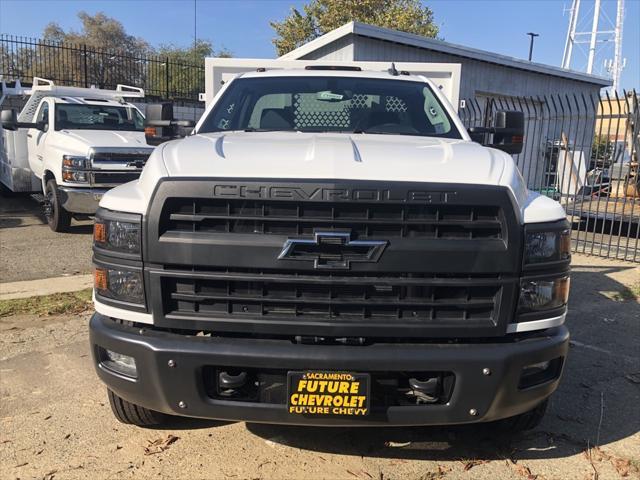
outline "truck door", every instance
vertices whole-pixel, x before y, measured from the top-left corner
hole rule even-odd
[[[45,144],[50,125],[49,105],[47,101],[43,101],[39,107],[35,119],[35,123],[44,123],[45,127],[43,131],[34,127],[27,130],[27,141],[29,165],[32,171],[38,178],[42,177],[44,165]]]

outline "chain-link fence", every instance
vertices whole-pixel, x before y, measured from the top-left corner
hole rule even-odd
[[[523,153],[514,157],[529,188],[561,202],[572,225],[574,251],[584,253],[639,262],[640,184],[638,161],[640,138],[640,115],[638,94],[634,91],[616,95],[554,95],[543,97],[507,97],[480,96],[463,102],[459,113],[466,126],[489,126],[496,110],[521,110],[525,116],[525,141]]]

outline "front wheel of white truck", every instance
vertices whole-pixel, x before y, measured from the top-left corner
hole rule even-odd
[[[68,231],[71,221],[71,213],[63,208],[60,200],[60,196],[56,181],[51,179],[46,182],[45,189],[45,197],[46,201],[45,210],[45,214],[49,227],[56,232],[64,232]]]
[[[142,427],[149,427],[161,425],[166,422],[166,415],[129,402],[123,399],[107,388],[109,401],[113,414],[121,423],[134,425]]]

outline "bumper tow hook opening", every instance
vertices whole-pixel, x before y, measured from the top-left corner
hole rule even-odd
[[[246,385],[247,378],[247,371],[242,371],[236,374],[232,374],[226,371],[220,371],[218,377],[218,383],[221,396],[233,396]]]
[[[439,394],[441,390],[440,385],[441,387],[440,377],[433,377],[426,380],[419,380],[415,378],[410,378],[409,381],[410,390],[405,394],[409,397],[415,400],[416,404],[427,404],[436,403],[439,399]]]

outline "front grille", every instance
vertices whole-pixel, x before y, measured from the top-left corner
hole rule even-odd
[[[136,170],[134,171],[121,172],[107,171],[95,171],[91,173],[91,183],[95,185],[117,185],[139,179],[141,172],[141,170]]]
[[[394,182],[290,182],[238,179],[167,180],[159,182],[147,216],[144,253],[151,310],[156,326],[251,335],[388,338],[442,338],[503,336],[515,306],[521,255],[518,248],[522,235],[508,189],[502,187]],[[329,242],[332,235],[340,241]]]
[[[503,239],[504,216],[499,206],[469,205],[411,205],[395,204],[303,202],[282,202],[263,200],[196,199],[171,198],[165,204],[161,221],[165,232],[224,233],[235,233],[265,235],[312,235],[318,229],[340,230],[347,229],[357,237],[409,237],[444,239]]]
[[[456,324],[485,326],[495,324],[495,306],[502,287],[497,278],[445,278],[421,275],[356,277],[352,275],[301,275],[297,272],[271,274],[260,272],[245,273],[211,272],[200,278],[186,278],[166,276],[162,278],[162,297],[166,301],[165,308],[168,315],[202,316],[206,318],[256,318],[271,317],[296,319],[300,321],[329,322],[333,321],[383,323],[391,320],[418,325],[449,325]],[[215,329],[216,321],[211,326]]]
[[[118,163],[134,163],[139,162],[144,164],[148,158],[152,150],[146,151],[130,151],[124,150],[122,151],[97,151],[92,154],[92,162],[97,163],[117,162]]]

